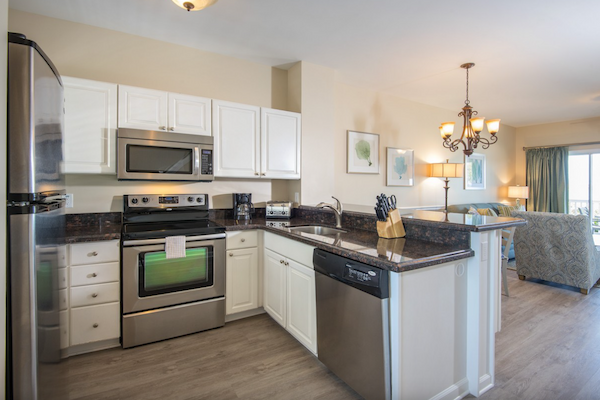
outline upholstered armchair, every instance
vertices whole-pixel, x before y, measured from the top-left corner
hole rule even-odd
[[[589,223],[589,217],[582,215],[571,215],[556,213],[513,211],[510,216],[527,220],[527,225],[517,227],[514,236],[514,243],[517,273],[520,279],[535,278],[579,288],[583,294],[587,294],[591,288],[600,278],[600,251],[595,248]]]

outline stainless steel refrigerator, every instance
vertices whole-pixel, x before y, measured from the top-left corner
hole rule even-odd
[[[58,274],[59,263],[64,261],[64,183],[61,171],[63,115],[63,89],[60,76],[53,64],[36,43],[27,39],[23,35],[8,33],[8,132],[7,136],[8,186],[7,211],[8,226],[7,245],[8,253],[7,284],[8,288],[7,375],[7,399],[38,399],[59,398],[60,380],[57,375],[60,358],[60,334],[58,289],[59,285]]]

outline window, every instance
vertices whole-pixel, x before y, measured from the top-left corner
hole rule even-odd
[[[569,157],[569,213],[574,214],[582,214],[590,216],[591,227],[596,245],[600,245],[600,149],[576,149],[570,150]]]

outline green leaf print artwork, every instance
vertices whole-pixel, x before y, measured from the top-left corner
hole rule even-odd
[[[358,159],[366,160],[367,161],[369,166],[373,165],[370,159],[370,154],[371,152],[370,145],[367,141],[363,140],[359,140],[355,145],[355,149],[357,156]]]
[[[398,179],[402,179],[402,175],[406,173],[407,171],[407,167],[405,157],[396,157],[395,159],[394,170],[398,175]]]

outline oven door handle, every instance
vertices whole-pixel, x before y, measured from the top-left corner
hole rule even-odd
[[[149,245],[156,244],[162,244],[166,243],[166,238],[159,238],[155,239],[151,239],[131,240],[123,241],[123,246]],[[193,236],[186,236],[186,242],[193,242],[209,240],[222,239],[226,238],[226,233],[220,233],[218,234],[205,235]]]

